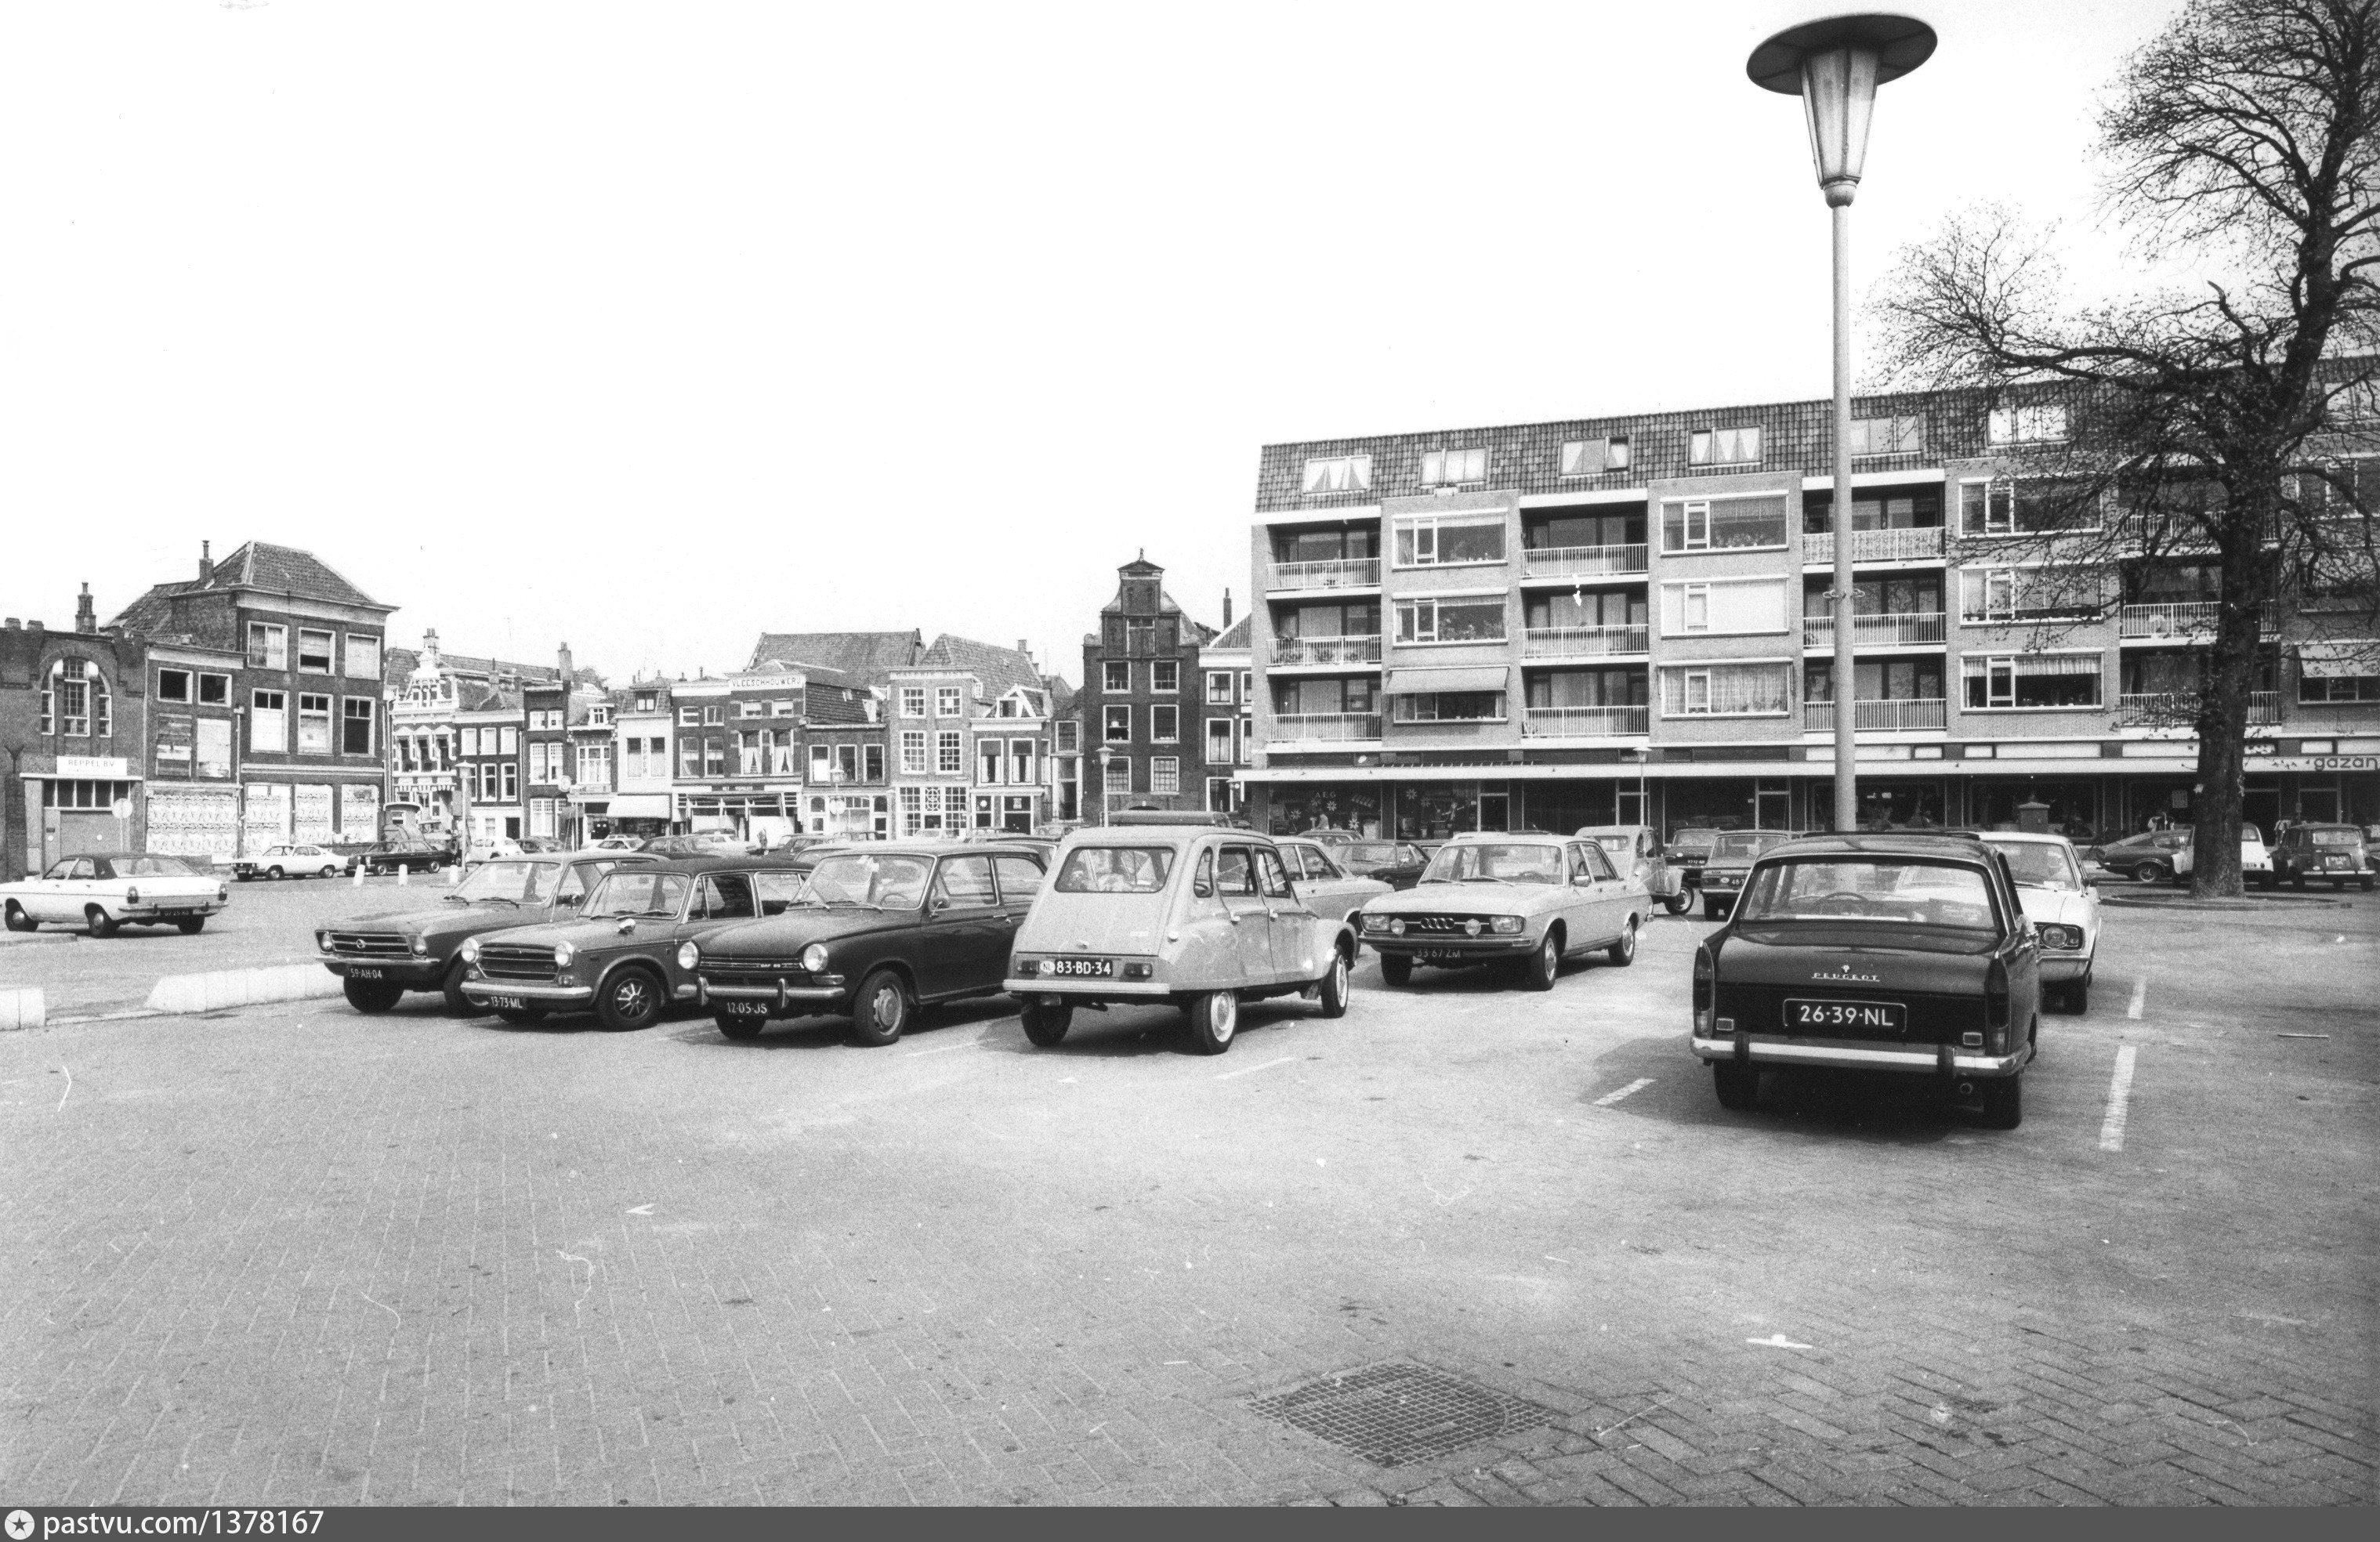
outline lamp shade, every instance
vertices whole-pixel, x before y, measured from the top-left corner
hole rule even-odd
[[[1830,205],[1849,205],[1860,179],[1876,86],[1914,70],[1931,55],[1937,39],[1929,25],[1912,18],[1883,13],[1834,17],[1791,28],[1766,41],[1748,59],[1747,75],[1763,89],[1803,97],[1817,177]]]

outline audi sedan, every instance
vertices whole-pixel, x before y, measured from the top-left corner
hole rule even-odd
[[[1530,833],[1460,833],[1439,849],[1415,888],[1369,901],[1354,919],[1362,941],[1379,954],[1383,980],[1391,987],[1408,984],[1416,965],[1461,969],[1493,964],[1518,965],[1531,990],[1552,990],[1562,959],[1600,951],[1617,966],[1631,964],[1652,902],[1644,885],[1615,868],[1602,846],[1595,841]]]

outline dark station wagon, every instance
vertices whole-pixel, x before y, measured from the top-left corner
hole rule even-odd
[[[2024,912],[2005,857],[1974,836],[1902,833],[1806,836],[1771,849],[1757,861],[1729,921],[1705,939],[1694,965],[1692,1051],[1713,1066],[1718,1098],[1729,1109],[1754,1107],[1763,1068],[1791,1066],[1896,1072],[1934,1077],[1955,1102],[1979,1101],[1986,1124],[2011,1129],[2022,1121],[2021,1075],[2034,1055],[2042,993],[2042,943]]]

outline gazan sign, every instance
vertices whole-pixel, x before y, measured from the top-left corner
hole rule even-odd
[[[2253,761],[2258,771],[2317,772],[2366,771],[2380,771],[2380,755],[2326,755],[2328,756],[2259,757]]]

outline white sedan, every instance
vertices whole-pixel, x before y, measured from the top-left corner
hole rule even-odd
[[[2100,900],[2096,890],[2085,882],[2078,857],[2070,843],[2062,836],[1993,831],[1981,837],[2006,855],[2024,912],[2042,938],[2041,974],[2044,1001],[2057,999],[2068,1013],[2085,1014],[2101,927]]]
[[[228,886],[178,856],[158,854],[105,854],[66,857],[40,876],[0,886],[0,917],[10,930],[31,931],[43,922],[79,925],[94,937],[111,936],[120,925],[173,926],[188,935],[202,930],[206,917],[226,907]]]

